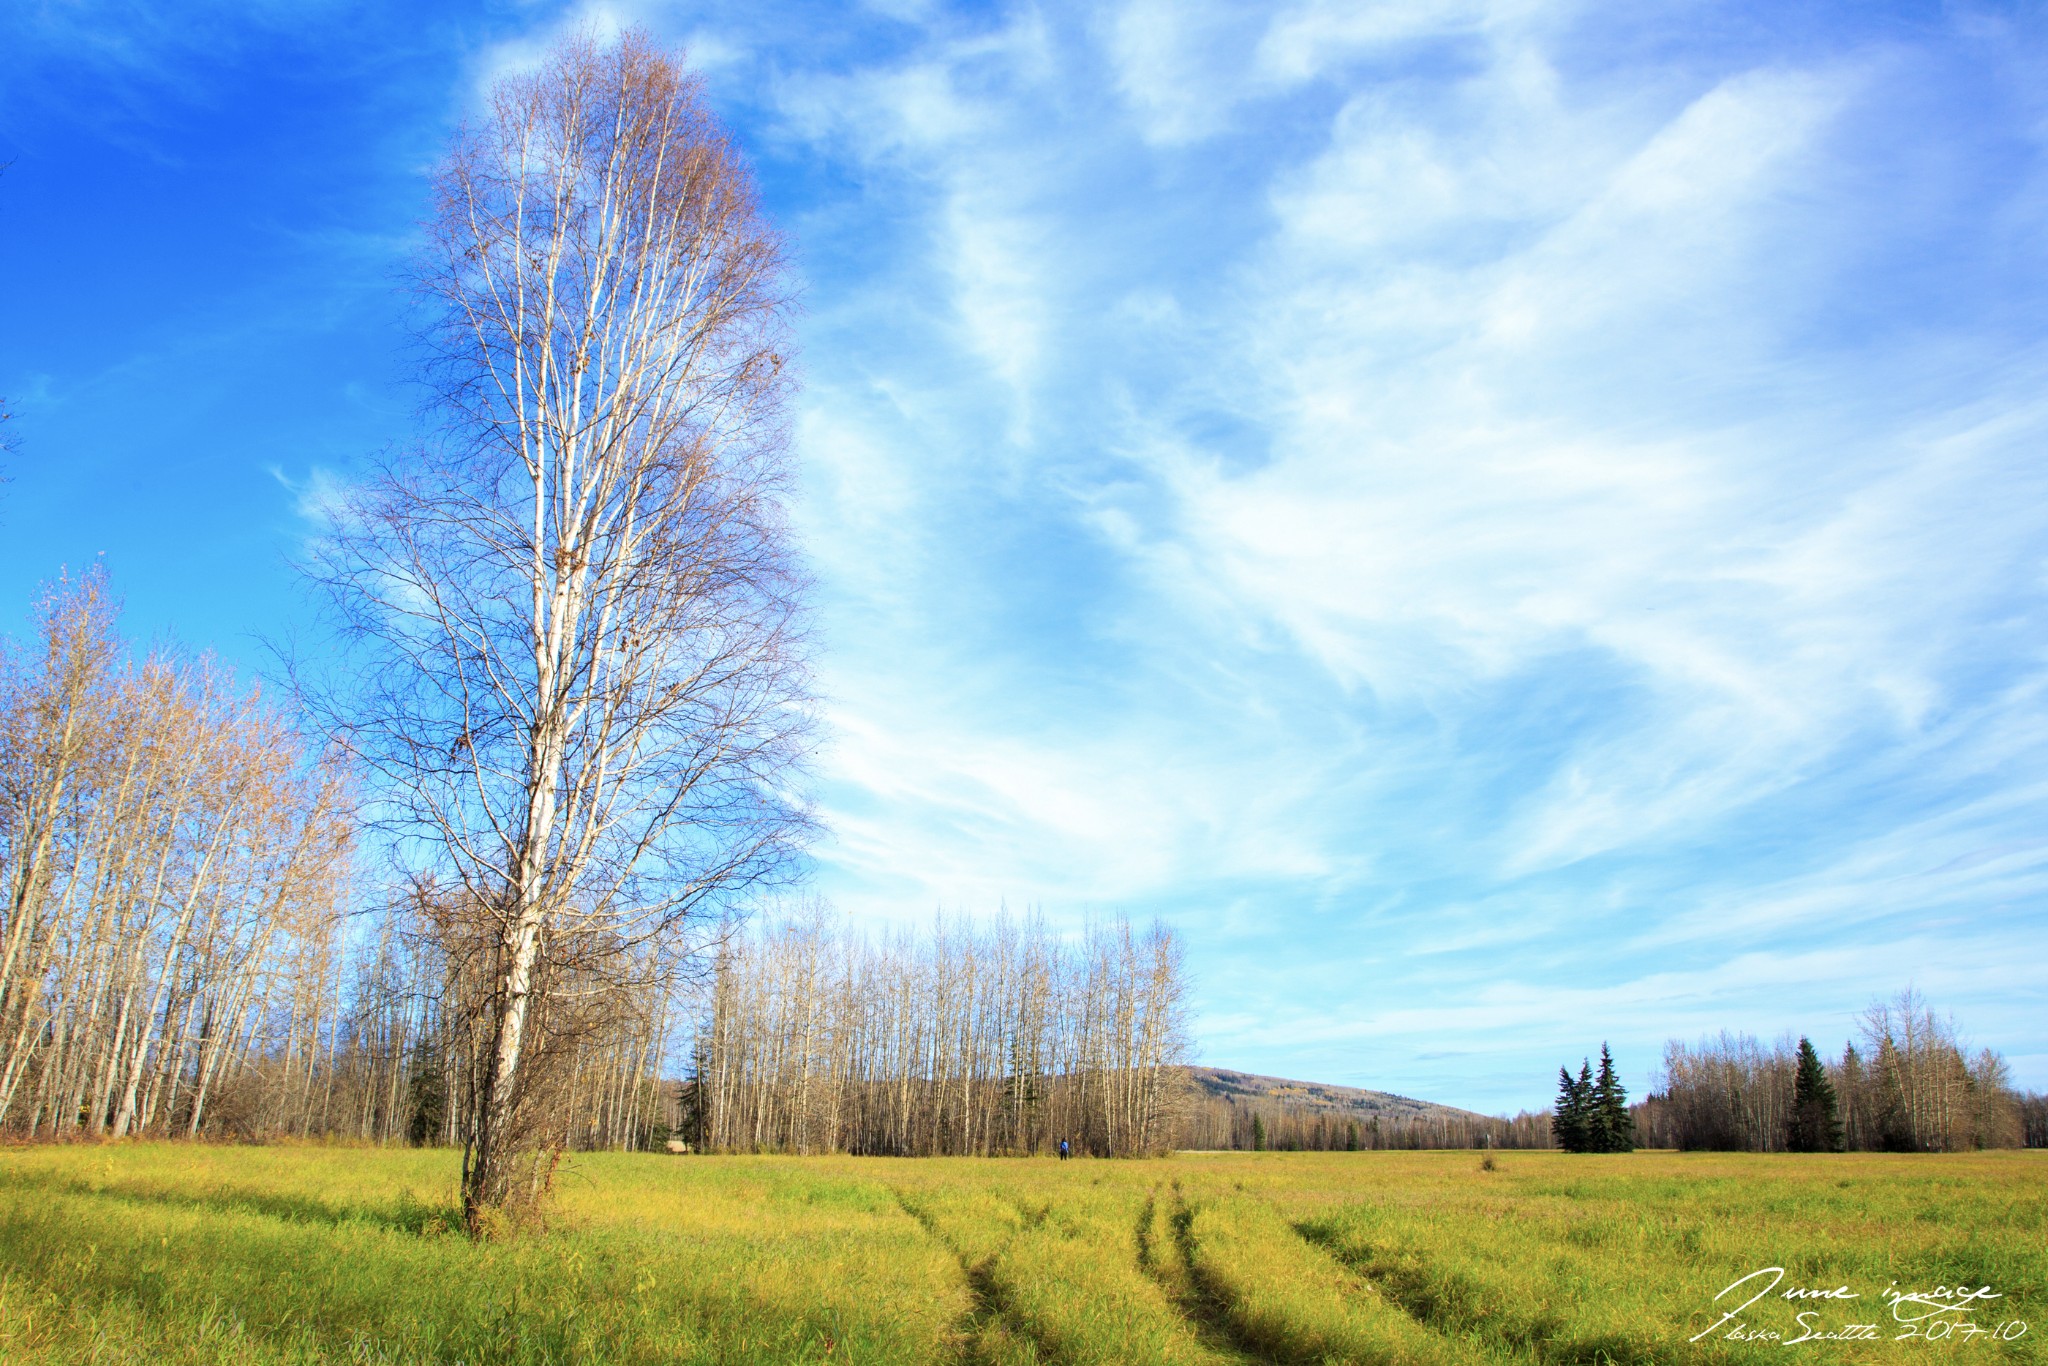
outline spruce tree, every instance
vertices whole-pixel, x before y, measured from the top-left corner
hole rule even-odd
[[[1790,1152],[1837,1152],[1842,1150],[1842,1128],[1838,1116],[1835,1090],[1809,1038],[1802,1036],[1799,1043],[1797,1069],[1792,1107],[1787,1123],[1786,1146]]]
[[[410,1120],[408,1126],[408,1141],[414,1146],[434,1145],[441,1136],[447,1113],[447,1088],[439,1049],[424,1045],[416,1049],[409,1084]]]
[[[1582,1069],[1582,1080],[1574,1080],[1567,1067],[1561,1067],[1558,1097],[1553,1118],[1553,1133],[1560,1148],[1567,1152],[1582,1152],[1587,1150],[1587,1104],[1590,1075]]]
[[[1597,1080],[1592,1086],[1590,1128],[1591,1135],[1590,1151],[1613,1153],[1632,1152],[1635,1147],[1633,1121],[1628,1109],[1626,1091],[1616,1074],[1608,1045],[1603,1041],[1602,1061]]]
[[[1252,1151],[1263,1151],[1266,1147],[1266,1130],[1261,1116],[1255,1112],[1253,1118],[1251,1140]]]

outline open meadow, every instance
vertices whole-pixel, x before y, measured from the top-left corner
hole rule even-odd
[[[141,1144],[0,1151],[0,1360],[7,1362],[992,1362],[996,1363],[1469,1362],[1744,1362],[1788,1359],[1779,1339],[1815,1334],[1789,1350],[1824,1361],[2037,1360],[2048,1325],[2048,1156],[2032,1151],[1950,1156],[1807,1156],[1501,1153],[1488,1171],[1479,1152],[1187,1154],[1152,1162],[576,1155],[563,1160],[550,1228],[477,1246],[456,1233],[457,1155],[444,1150]],[[1792,1288],[1858,1296],[1786,1300]],[[1745,1275],[1775,1267],[1727,1296],[1714,1296]]]

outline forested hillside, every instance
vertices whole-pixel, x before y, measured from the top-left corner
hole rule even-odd
[[[1179,1147],[1193,1149],[1357,1150],[1456,1147],[1550,1147],[1547,1116],[1526,1113],[1511,1119],[1489,1116],[1381,1091],[1271,1077],[1206,1066],[1187,1069],[1193,1095],[1179,1129]]]

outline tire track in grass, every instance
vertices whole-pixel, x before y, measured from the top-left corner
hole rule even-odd
[[[1255,1358],[1305,1366],[1342,1362],[1360,1366],[1453,1366],[1494,1360],[1495,1354],[1469,1341],[1459,1340],[1417,1320],[1339,1262],[1304,1241],[1269,1199],[1211,1192],[1192,1202],[1176,1183],[1172,1225],[1187,1277],[1240,1353]]]
[[[1154,1238],[1154,1228],[1157,1218],[1157,1189],[1156,1185],[1148,1194],[1142,1207],[1135,1227],[1134,1242],[1137,1263],[1140,1269],[1156,1279],[1160,1277]],[[1174,1287],[1166,1286],[1170,1294]]]
[[[1298,1235],[1349,1268],[1422,1326],[1443,1335],[1490,1337],[1513,1351],[1520,1351],[1549,1366],[1658,1366],[1664,1362],[1700,1360],[1700,1353],[1686,1349],[1645,1352],[1640,1345],[1609,1336],[1584,1337],[1573,1332],[1568,1320],[1554,1311],[1535,1315],[1505,1311],[1487,1298],[1485,1287],[1454,1267],[1430,1267],[1418,1253],[1383,1252],[1375,1247],[1354,1245],[1330,1228],[1307,1222],[1291,1224]]]
[[[1192,1293],[1193,1288],[1172,1239],[1171,1231],[1161,1223],[1158,1208],[1159,1187],[1154,1186],[1148,1193],[1137,1220],[1134,1233],[1135,1259],[1140,1270],[1153,1279],[1176,1305]],[[1163,1253],[1160,1245],[1162,1241],[1166,1244]]]
[[[1490,1328],[1514,1345],[1538,1348],[1545,1342],[1519,1324],[1494,1312],[1482,1312],[1478,1304],[1479,1288],[1454,1269],[1446,1269],[1440,1277],[1429,1276],[1418,1253],[1404,1259],[1397,1254],[1378,1255],[1374,1248],[1355,1246],[1331,1229],[1309,1221],[1290,1225],[1303,1240],[1325,1252],[1379,1291],[1390,1302],[1417,1322],[1435,1331],[1452,1334]]]
[[[891,1189],[900,1207],[957,1262],[970,1295],[969,1308],[954,1324],[956,1366],[1023,1366],[1027,1363],[1060,1366],[1060,1356],[1032,1331],[1029,1324],[1007,1308],[1002,1286],[993,1272],[1001,1247],[976,1261],[944,1233],[930,1212],[915,1203],[901,1190]]]
[[[1178,1181],[1172,1183],[1172,1212],[1165,1218],[1165,1248],[1155,1232],[1159,1223],[1159,1187],[1155,1186],[1148,1195],[1137,1222],[1135,1241],[1138,1266],[1160,1284],[1168,1299],[1199,1340],[1212,1350],[1258,1366],[1282,1366],[1238,1333],[1227,1299],[1202,1276],[1195,1255],[1191,1216]]]

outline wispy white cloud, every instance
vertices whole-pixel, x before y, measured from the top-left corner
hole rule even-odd
[[[2018,300],[2048,301],[2037,259],[2015,248],[2048,220],[2042,110],[1972,105],[1985,81],[2023,90],[2031,50],[1963,23],[1906,34],[1844,12],[1825,35],[1731,12],[1722,25],[1673,9],[1653,35],[1574,5],[1130,4],[1100,10],[892,8],[850,42],[810,44],[802,17],[641,6],[634,14],[731,55],[711,81],[766,150],[770,197],[794,214],[809,282],[802,525],[817,562],[835,743],[825,765],[825,887],[866,915],[922,915],[933,903],[1157,910],[1189,933],[1218,1060],[1332,1075],[1366,1058],[1474,1104],[1541,1103],[1543,1082],[1485,1062],[1460,1075],[1414,1068],[1425,1035],[1481,1055],[1510,1033],[1541,1049],[1595,1027],[1646,1056],[1665,1032],[1748,1026],[1801,990],[1837,1013],[1909,976],[2009,1029],[2015,1057],[2048,1054],[2014,1005],[2031,988],[2008,965],[2040,956],[2045,660],[2044,334]]]
[[[267,466],[267,473],[290,494],[296,515],[314,528],[324,528],[352,517],[357,493],[356,486],[347,479],[326,468],[314,466],[302,477],[294,477],[279,465]]]

